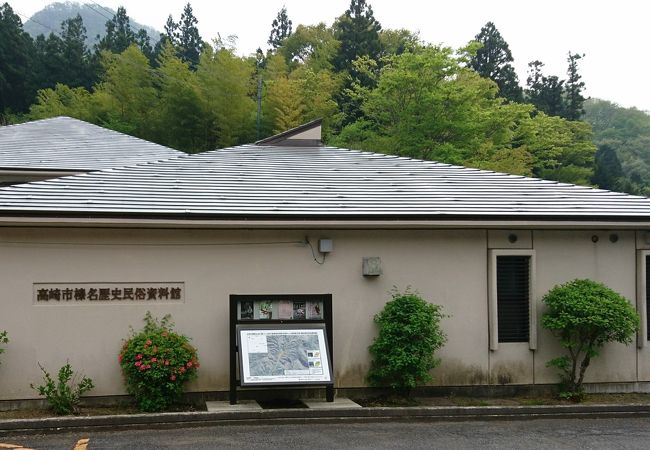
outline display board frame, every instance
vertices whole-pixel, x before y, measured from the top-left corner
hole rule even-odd
[[[248,324],[236,325],[240,382],[242,386],[302,385],[306,383],[316,385],[320,384],[325,385],[332,383],[332,375],[326,328],[324,323],[316,324],[286,324],[264,325]],[[309,335],[316,338],[318,344],[307,349],[301,349],[304,353],[302,360],[297,354],[293,356],[300,361],[291,361],[293,366],[302,366],[306,363],[305,369],[295,371],[300,373],[296,373],[272,375],[263,375],[251,373],[253,361],[251,357],[262,353],[267,354],[272,353],[266,343],[272,338],[286,337],[294,335]],[[253,346],[258,347],[260,343],[263,348],[257,353]],[[295,372],[292,370],[285,370],[285,372]]]
[[[332,294],[231,294],[230,299],[230,385],[229,399],[231,404],[237,404],[237,388],[265,388],[272,389],[285,386],[324,386],[326,391],[326,398],[330,403],[334,398],[334,383],[332,311]],[[259,330],[272,329],[277,330],[314,329],[314,327],[323,329],[330,377],[330,381],[299,381],[271,383],[250,383],[242,382],[241,371],[241,365],[242,355],[240,355],[238,342],[239,336],[238,330],[248,330],[255,329]]]

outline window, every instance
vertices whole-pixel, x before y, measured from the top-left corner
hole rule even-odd
[[[645,299],[645,312],[646,340],[650,340],[650,326],[649,317],[647,313],[650,302],[650,255],[645,254],[645,282],[646,286],[645,293],[646,298]]]
[[[648,312],[650,305],[650,250],[643,250],[638,251],[637,270],[637,310],[641,319],[640,328],[638,333],[637,346],[641,348],[645,347],[650,339],[650,319]]]
[[[536,349],[536,318],[534,300],[534,250],[492,250],[490,261],[490,349],[497,350],[499,343],[507,343],[528,342],[530,349]]]
[[[497,302],[498,328],[498,342],[529,342],[529,318],[530,276],[530,256],[505,256],[497,256]]]

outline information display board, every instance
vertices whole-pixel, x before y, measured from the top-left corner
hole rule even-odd
[[[237,331],[240,360],[240,378],[242,386],[282,384],[326,384],[331,382],[332,378],[327,345],[326,332],[324,324],[305,325],[296,328],[284,326],[260,326],[238,325]]]
[[[284,385],[303,386],[324,386],[327,401],[332,402],[334,398],[333,355],[332,298],[332,294],[255,294],[249,295],[231,294],[230,302],[230,404],[237,404],[237,387],[257,389],[264,387],[271,389],[280,388]]]

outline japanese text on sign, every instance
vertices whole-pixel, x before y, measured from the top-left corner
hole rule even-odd
[[[143,282],[139,283],[33,283],[34,302],[40,304],[65,303],[108,302],[119,302],[123,303],[138,302],[184,302],[184,283],[180,282],[167,283],[161,282]]]

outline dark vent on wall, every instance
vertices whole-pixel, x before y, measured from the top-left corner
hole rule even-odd
[[[530,256],[497,256],[497,303],[498,325],[498,342],[529,342],[529,306],[530,284]]]
[[[647,340],[650,340],[650,314],[648,313],[650,310],[650,255],[646,256],[645,266],[646,274],[645,272],[646,290],[646,316]]]

